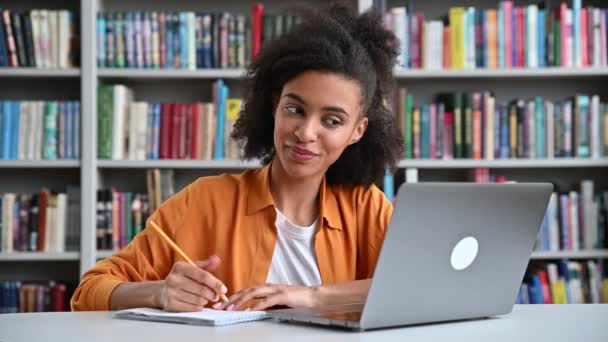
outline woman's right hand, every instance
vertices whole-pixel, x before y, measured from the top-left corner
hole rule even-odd
[[[164,310],[172,312],[184,312],[201,311],[209,302],[216,303],[219,299],[218,293],[226,293],[228,288],[210,272],[216,270],[221,262],[220,258],[216,256],[211,256],[207,260],[195,262],[198,267],[182,261],[175,263],[163,283],[158,299],[158,306]]]

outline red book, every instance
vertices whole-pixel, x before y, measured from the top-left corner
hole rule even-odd
[[[260,50],[262,45],[262,22],[264,11],[264,6],[260,3],[254,3],[252,11],[252,48],[252,59],[256,57]]]
[[[510,69],[513,65],[512,56],[513,43],[512,30],[512,21],[513,1],[502,1],[504,17],[504,28],[498,28],[503,29],[504,35],[504,53],[505,67]]]
[[[66,286],[63,284],[54,284],[51,289],[51,310],[54,312],[61,312],[66,311]]]
[[[8,59],[10,67],[17,67],[19,66],[17,54],[17,48],[12,30],[11,17],[9,10],[3,10],[2,14],[4,26],[4,32],[6,39],[6,50],[8,54]],[[0,25],[2,24],[2,20],[0,20]]]
[[[482,159],[482,150],[481,146],[482,138],[482,127],[481,123],[482,119],[481,104],[481,95],[478,91],[473,94],[473,159],[479,160]]]
[[[589,65],[588,42],[589,44],[588,21],[588,12],[586,8],[580,9],[580,20],[581,22],[580,27],[580,31],[581,37],[574,37],[574,39],[580,39],[581,45],[580,44],[581,52],[581,65],[584,67]]]
[[[191,159],[192,150],[193,132],[194,128],[193,121],[193,113],[195,104],[186,104],[184,107],[186,108],[185,123],[184,125],[185,129],[185,154],[184,159]]]
[[[544,304],[550,304],[554,303],[552,301],[551,292],[548,279],[547,274],[545,270],[539,270],[538,273],[541,283],[541,284],[543,299]]]
[[[453,134],[454,120],[454,116],[453,112],[444,112],[443,143],[443,151],[442,155],[444,160],[449,160],[453,159],[454,141]]]
[[[568,66],[570,58],[569,57],[569,50],[567,45],[567,41],[570,34],[569,30],[570,28],[568,21],[567,10],[567,5],[565,2],[561,2],[559,10],[560,24],[561,38],[560,36],[561,44],[561,63],[564,67]]]
[[[443,68],[446,69],[450,69],[451,67],[451,32],[449,27],[447,27],[443,29]]]
[[[161,112],[160,135],[160,159],[169,159],[171,154],[171,146],[172,120],[171,116],[173,107],[173,104],[169,103],[161,103]]]
[[[178,117],[178,128],[179,130],[177,142],[178,141],[177,159],[185,159],[187,156],[187,123],[188,111],[190,104],[182,104],[180,110]]]
[[[191,105],[191,114],[189,123],[190,135],[191,140],[190,143],[190,159],[200,159],[201,151],[200,152],[201,143],[200,141],[202,137],[200,133],[201,116],[201,112],[202,102],[197,102]]]
[[[522,6],[516,6],[516,21],[517,19],[516,28],[516,44],[517,60],[516,67],[525,67],[525,8]]]
[[[171,133],[170,154],[169,159],[177,159],[179,154],[179,148],[181,136],[180,123],[181,119],[180,118],[182,111],[183,103],[177,103],[173,105],[171,116],[172,120]]]

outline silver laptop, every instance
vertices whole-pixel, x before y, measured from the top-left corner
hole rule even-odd
[[[314,309],[285,309],[269,311],[272,317],[282,321],[318,324],[350,328],[358,330],[487,317],[510,313],[532,252],[553,187],[550,183],[490,184],[460,183],[418,183],[402,185],[399,190],[392,218],[387,231],[366,301],[362,303]]]

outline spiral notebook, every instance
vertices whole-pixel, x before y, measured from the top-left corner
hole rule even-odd
[[[113,314],[113,318],[163,322],[177,323],[197,325],[219,326],[266,319],[271,317],[264,311],[229,311],[206,309],[196,312],[187,312],[173,313],[151,308],[137,308],[118,311]]]

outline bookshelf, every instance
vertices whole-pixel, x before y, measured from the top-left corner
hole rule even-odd
[[[124,83],[136,89],[136,100],[155,101],[209,101],[211,83],[220,78],[229,83],[237,98],[240,94],[238,78],[246,71],[240,68],[183,70],[97,68],[96,17],[100,11],[159,10],[227,11],[250,14],[251,3],[240,0],[202,2],[194,0],[182,0],[167,2],[139,0],[66,0],[48,5],[42,0],[10,1],[0,0],[0,7],[21,10],[33,8],[69,8],[79,12],[81,45],[80,67],[67,69],[0,68],[0,93],[3,98],[30,99],[35,94],[44,100],[61,98],[81,101],[81,130],[82,140],[80,160],[32,161],[0,160],[0,191],[35,191],[43,186],[62,188],[69,184],[79,184],[81,191],[81,235],[80,252],[48,253],[0,253],[0,268],[3,279],[44,279],[58,275],[48,268],[61,268],[59,275],[76,280],[98,260],[112,255],[110,251],[97,251],[95,235],[96,217],[96,190],[115,185],[125,191],[145,191],[144,169],[156,168],[174,170],[176,190],[200,176],[245,170],[259,166],[259,162],[178,160],[115,161],[97,159],[97,85]],[[537,95],[550,99],[562,99],[579,92],[599,95],[605,101],[608,97],[608,67],[568,68],[536,68],[449,70],[395,69],[394,73],[398,87],[407,87],[419,103],[428,103],[440,91],[472,91],[488,89],[495,91],[497,101],[506,101],[513,98]],[[492,169],[518,181],[553,181],[566,190],[576,188],[581,179],[593,179],[598,190],[608,190],[608,159],[555,158],[548,159],[471,160],[403,160],[399,162],[400,173],[396,175],[396,185],[403,181],[402,173],[407,169],[418,169],[420,180],[468,180],[470,171],[479,167]],[[495,8],[498,0],[442,1],[416,2],[416,10],[424,12],[427,18],[438,18],[447,14],[447,7],[464,4],[481,8]],[[608,250],[535,252],[531,260],[580,259],[608,259]],[[278,0],[262,1],[270,13],[289,7]],[[402,1],[388,0],[387,9],[401,5]],[[372,1],[354,1],[362,10]],[[584,1],[595,6],[606,6],[602,1]],[[312,0],[316,4],[323,4],[322,0]]]

